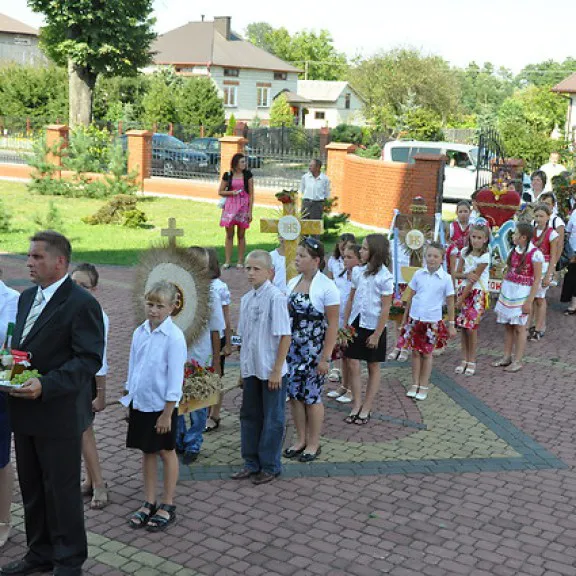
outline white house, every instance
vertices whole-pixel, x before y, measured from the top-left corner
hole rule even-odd
[[[574,144],[576,144],[576,72],[552,88],[552,91],[557,93],[566,94],[569,100],[565,129],[565,133],[568,140]]]
[[[183,75],[201,75],[211,77],[223,99],[227,120],[233,113],[237,121],[252,122],[256,117],[266,125],[270,117],[270,108],[273,98],[282,91],[296,92],[299,69],[246,41],[231,30],[231,17],[215,17],[213,22],[191,22],[159,36],[152,46],[155,67],[172,66],[177,73]],[[295,117],[299,114],[299,107],[294,107]]]
[[[11,62],[19,64],[36,65],[45,65],[47,61],[39,46],[38,30],[6,15],[0,13],[0,63],[4,63]]]
[[[348,124],[362,126],[366,123],[362,110],[364,102],[346,81],[297,80],[297,94],[307,101],[302,123],[308,128],[335,127],[340,124]]]

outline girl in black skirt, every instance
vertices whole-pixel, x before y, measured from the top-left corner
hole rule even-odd
[[[133,528],[147,527],[148,531],[154,532],[164,530],[175,518],[174,495],[179,472],[178,460],[175,452],[177,413],[176,406],[181,397],[185,363],[187,359],[187,348],[184,334],[171,318],[177,304],[178,294],[176,286],[167,282],[158,282],[145,294],[145,307],[147,320],[135,330],[132,341],[125,395],[121,400],[122,404],[130,408],[128,433],[126,443],[128,448],[135,448],[142,451],[145,501],[129,520],[129,525]],[[158,458],[162,459],[164,479],[162,499],[160,505],[156,503]]]
[[[390,261],[389,239],[380,234],[370,234],[363,241],[360,252],[361,261],[364,265],[354,269],[352,276],[352,287],[344,315],[344,324],[352,326],[356,331],[356,336],[345,351],[345,355],[349,360],[350,387],[353,397],[351,413],[345,420],[347,423],[361,425],[368,424],[373,403],[380,385],[380,363],[386,360],[386,332],[385,327],[388,320],[393,291],[393,282],[392,275],[388,269]],[[362,403],[361,387],[360,360],[367,361],[369,375],[365,398]]]

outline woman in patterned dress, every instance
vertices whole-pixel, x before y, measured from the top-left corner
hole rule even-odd
[[[288,301],[289,311],[292,321],[292,340],[287,359],[288,365],[288,394],[297,435],[297,442],[283,452],[286,458],[299,458],[299,462],[311,462],[320,455],[320,436],[324,415],[324,407],[322,403],[323,385],[337,336],[339,317],[340,295],[335,283],[324,275],[320,270],[320,266],[324,259],[324,248],[320,241],[310,237],[304,239],[298,249],[295,263],[299,274],[288,283]]]

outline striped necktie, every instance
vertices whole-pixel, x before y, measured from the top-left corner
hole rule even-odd
[[[21,342],[23,342],[29,333],[31,329],[41,313],[43,309],[44,301],[44,296],[42,290],[38,287],[37,293],[32,306],[28,315],[22,334],[21,338]]]

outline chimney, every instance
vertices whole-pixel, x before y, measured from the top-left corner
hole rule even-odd
[[[226,40],[230,40],[231,26],[231,16],[225,16],[223,17],[214,17],[214,29],[223,36]]]

